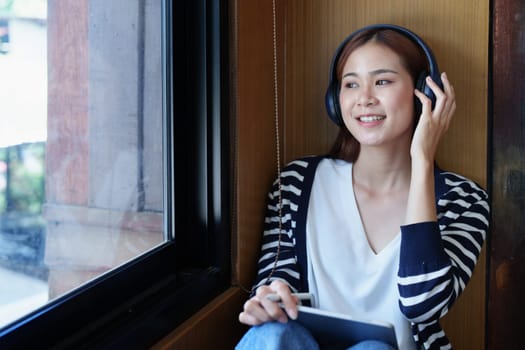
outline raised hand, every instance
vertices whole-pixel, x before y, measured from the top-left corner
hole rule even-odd
[[[434,109],[431,108],[431,100],[419,90],[415,89],[415,94],[422,104],[422,112],[412,140],[411,151],[413,162],[420,160],[433,163],[438,146],[443,136],[447,131],[456,108],[455,94],[454,90],[447,77],[446,73],[442,73],[441,77],[444,88],[443,90],[428,76],[426,82],[436,96],[436,103]]]

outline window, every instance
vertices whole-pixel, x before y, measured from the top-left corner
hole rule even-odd
[[[227,55],[225,30],[227,5],[218,1],[118,0],[13,0],[11,13],[3,17],[9,21],[9,42],[0,58],[0,69],[14,73],[10,79],[2,79],[2,93],[9,97],[0,109],[12,108],[13,121],[7,134],[14,140],[0,146],[0,173],[3,179],[0,207],[3,229],[0,238],[10,244],[2,244],[1,267],[10,274],[1,284],[3,293],[22,297],[8,304],[0,299],[0,307],[15,311],[0,324],[0,348],[16,345],[22,348],[36,338],[41,347],[87,345],[149,345],[177,325],[229,285],[229,223],[230,211]],[[12,10],[34,7],[36,2],[47,9],[41,17],[20,15]],[[22,290],[35,292],[27,296],[5,289],[13,287],[14,275],[19,276]],[[15,121],[32,119],[27,129],[19,128]]]
[[[47,302],[48,298],[47,269],[43,264],[46,239],[46,224],[42,214],[45,197],[45,152],[47,135],[46,120],[47,97],[46,16],[45,1],[38,1],[0,0],[0,112],[2,123],[0,130],[0,326],[4,326],[20,316]]]

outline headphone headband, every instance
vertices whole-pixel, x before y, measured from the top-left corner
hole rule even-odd
[[[339,126],[344,126],[344,124],[340,109],[339,100],[339,84],[336,70],[338,62],[343,50],[349,41],[359,34],[366,31],[373,30],[393,30],[405,36],[423,50],[429,64],[429,72],[421,72],[415,83],[415,87],[431,99],[433,107],[435,104],[435,96],[431,89],[425,83],[426,76],[430,76],[442,89],[442,84],[439,71],[438,66],[431,49],[420,37],[413,32],[401,26],[390,24],[376,24],[361,28],[349,35],[338,47],[332,59],[330,67],[329,85],[325,97],[325,103],[328,114],[332,121]],[[416,98],[416,104],[420,103]]]

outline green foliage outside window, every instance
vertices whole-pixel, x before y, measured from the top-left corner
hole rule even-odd
[[[44,179],[45,145],[42,141],[38,143],[31,143],[12,146],[0,149],[0,160],[1,164],[0,173],[0,213],[13,212],[18,212],[32,214],[40,214],[41,212],[45,194],[44,189]]]

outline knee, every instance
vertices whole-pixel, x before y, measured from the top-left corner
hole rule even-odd
[[[285,323],[275,322],[268,322],[254,328],[259,328],[259,331],[263,333],[270,334],[274,335],[275,337],[282,338],[293,336],[301,336],[305,334],[309,333],[304,327],[297,323],[293,321],[289,321]]]
[[[374,340],[367,340],[365,341],[359,342],[359,343],[349,348],[348,350],[392,350],[395,349],[388,344],[383,342],[382,342]]]
[[[293,321],[286,322],[288,323],[269,322],[250,328],[236,347],[237,350],[252,349],[311,349],[318,349],[318,346],[313,337],[304,327]]]

